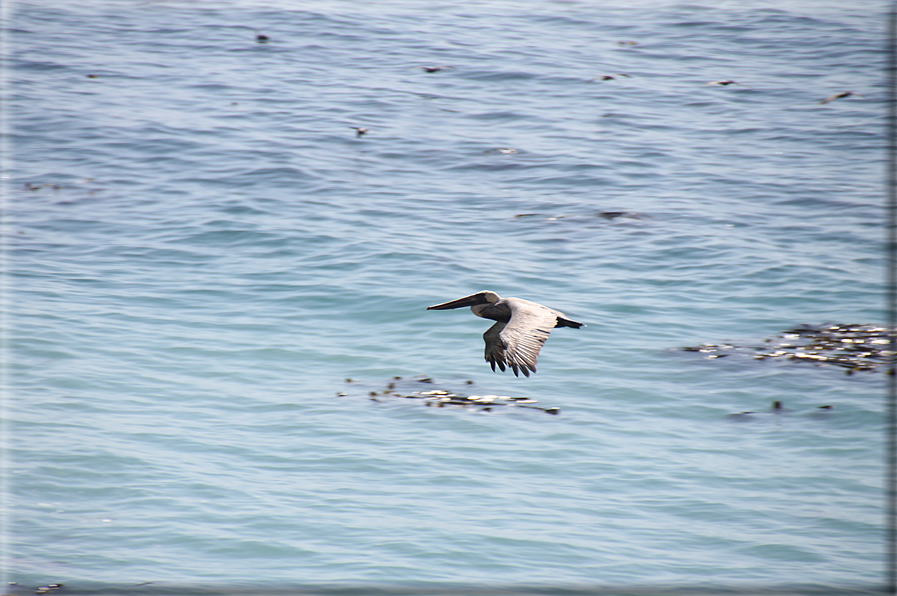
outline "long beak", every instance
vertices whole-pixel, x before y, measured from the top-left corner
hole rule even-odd
[[[443,310],[460,308],[484,303],[486,301],[481,294],[475,294],[466,297],[440,304],[428,307],[427,310]]]

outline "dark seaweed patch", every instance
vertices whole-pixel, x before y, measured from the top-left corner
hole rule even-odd
[[[389,400],[406,399],[416,400],[428,407],[458,407],[483,411],[491,411],[497,408],[522,408],[539,410],[548,414],[556,415],[560,413],[560,409],[556,407],[545,407],[537,405],[537,400],[526,397],[516,397],[496,395],[484,395],[468,394],[447,386],[436,386],[432,378],[424,376],[416,376],[407,378],[393,377],[381,387],[367,387],[360,383],[351,379],[346,379],[347,383],[352,384],[351,390],[337,393],[337,397],[366,396],[377,403]],[[473,385],[473,381],[469,380],[462,382],[466,385]]]
[[[679,348],[684,351],[701,353],[708,359],[716,359],[739,353],[747,353],[757,360],[783,360],[841,367],[849,374],[860,371],[884,371],[893,375],[893,369],[888,370],[888,364],[895,352],[891,348],[896,337],[883,326],[831,324],[823,326],[799,326],[781,333],[775,337],[766,339],[763,346],[741,346],[730,344],[703,344],[698,346]]]

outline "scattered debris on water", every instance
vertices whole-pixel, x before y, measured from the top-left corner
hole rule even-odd
[[[382,388],[362,387],[362,391],[344,392],[337,393],[337,397],[358,396],[366,396],[371,400],[379,403],[387,400],[400,399],[411,399],[418,400],[428,407],[458,407],[480,411],[491,411],[496,408],[509,407],[539,410],[548,414],[556,415],[560,413],[560,409],[556,407],[545,407],[537,405],[537,400],[531,398],[496,395],[469,395],[449,388],[435,387],[433,379],[424,375],[405,378],[393,377]],[[358,381],[346,378],[348,384],[359,385]],[[464,385],[474,385],[473,381],[465,380]]]
[[[569,219],[573,221],[587,221],[597,217],[612,221],[619,219],[626,220],[633,219],[638,220],[646,217],[639,213],[624,211],[603,211],[591,214],[581,215],[568,215],[564,214],[554,215],[550,215],[538,213],[526,213],[516,214],[514,218],[538,218],[547,221],[555,221],[563,219]]]
[[[626,78],[632,78],[629,74],[618,73],[611,75],[610,74],[600,75],[592,78],[591,81],[604,81],[615,80],[621,77]]]
[[[810,363],[818,365],[832,365],[845,368],[848,375],[861,371],[873,372],[885,369],[894,352],[887,349],[895,337],[893,333],[889,334],[886,326],[831,324],[822,326],[801,326],[782,332],[778,336],[765,340],[765,345],[744,347],[730,344],[703,344],[699,346],[680,348],[685,351],[702,353],[706,359],[715,359],[737,354],[750,354],[755,360],[785,360]]]
[[[765,415],[783,415],[797,412],[815,417],[825,416],[830,414],[834,408],[832,405],[825,405],[815,408],[807,410],[795,410],[790,408],[786,408],[781,401],[777,400],[772,402],[771,406],[768,410],[760,412],[746,411],[729,415],[728,418],[735,421],[754,420],[760,419]]]
[[[822,105],[832,102],[836,100],[848,97],[855,97],[859,99],[864,99],[863,95],[850,91],[844,91],[829,96],[818,103]]]
[[[443,66],[423,66],[417,67],[423,70],[427,73],[434,73],[439,72],[443,70],[454,68],[451,66],[447,66],[441,65]]]
[[[24,190],[37,191],[43,188],[50,188],[54,190],[59,190],[63,187],[61,185],[53,183],[38,183],[26,182],[23,186]]]
[[[719,81],[714,81],[706,83],[705,86],[725,86],[734,85],[745,86],[740,83],[736,81],[732,80],[717,80]]]

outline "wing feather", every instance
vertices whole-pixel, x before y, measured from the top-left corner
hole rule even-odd
[[[486,346],[486,358],[494,370],[496,363],[503,372],[509,366],[518,377],[521,371],[527,378],[531,372],[535,373],[538,354],[558,321],[559,313],[541,305],[526,300],[510,298],[506,300],[512,315],[507,322],[497,321],[484,335]]]
[[[499,321],[494,324],[485,332],[483,336],[486,345],[485,352],[485,358],[490,364],[493,371],[495,371],[496,363],[502,372],[506,370],[505,359],[505,351],[504,346],[500,337],[500,333],[505,326],[504,322]]]

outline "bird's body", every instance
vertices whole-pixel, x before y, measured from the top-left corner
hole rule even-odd
[[[356,130],[356,137],[361,137],[370,130],[364,127],[349,127],[351,128],[355,130]]]
[[[572,320],[562,313],[537,303],[518,298],[502,298],[490,291],[482,291],[470,296],[441,304],[428,307],[428,310],[443,310],[470,306],[473,313],[477,316],[497,321],[483,335],[486,346],[485,357],[495,371],[496,364],[502,372],[509,366],[518,377],[521,371],[527,378],[531,371],[536,373],[536,362],[538,354],[553,328],[560,327],[581,328],[583,324]]]

